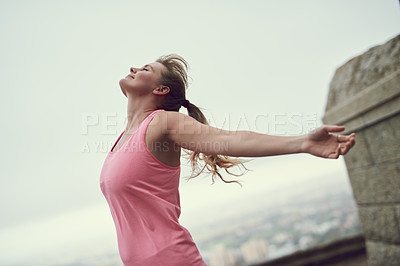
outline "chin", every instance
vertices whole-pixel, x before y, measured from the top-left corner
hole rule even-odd
[[[123,87],[124,87],[123,84],[125,80],[126,79],[121,79],[119,82],[119,83],[121,90],[125,97],[127,97],[126,93]]]

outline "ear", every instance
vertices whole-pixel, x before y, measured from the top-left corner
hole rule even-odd
[[[159,86],[153,90],[153,94],[158,95],[165,95],[169,93],[170,92],[170,88],[167,86],[161,85]]]

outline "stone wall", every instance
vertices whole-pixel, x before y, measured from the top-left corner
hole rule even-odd
[[[334,124],[346,126],[346,133],[356,132],[356,146],[344,157],[355,199],[358,205],[359,215],[366,241],[368,265],[400,265],[400,35],[382,45],[371,48],[363,54],[352,59],[336,70],[335,74],[331,82],[325,116],[323,120],[325,124]]]

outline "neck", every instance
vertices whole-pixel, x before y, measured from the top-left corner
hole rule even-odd
[[[128,133],[132,133],[139,125],[149,114],[157,109],[155,104],[147,100],[142,98],[130,97],[128,95],[127,116],[127,124],[125,132]]]

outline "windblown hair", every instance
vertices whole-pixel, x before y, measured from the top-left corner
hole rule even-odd
[[[160,83],[170,88],[170,91],[158,108],[170,111],[178,111],[186,99],[185,93],[188,86],[188,78],[187,71],[189,68],[188,64],[181,56],[174,54],[162,56],[155,61],[158,62],[165,66],[166,70],[162,72]],[[244,172],[237,174],[230,172],[230,169],[235,166],[239,167],[242,166],[246,171],[247,169],[243,164],[244,160],[223,155],[209,155],[189,150],[185,150],[192,167],[192,174],[189,179],[199,176],[203,172],[205,171],[212,174],[213,184],[217,175],[225,183],[240,183],[235,180],[227,180],[223,178],[220,172],[221,167],[229,174],[235,176],[241,176]],[[208,125],[208,122],[201,110],[196,105],[189,103],[187,110],[189,115],[201,123]]]

